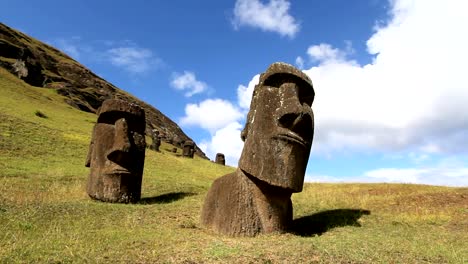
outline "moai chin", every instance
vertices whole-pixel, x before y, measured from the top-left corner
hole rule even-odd
[[[99,111],[97,122],[94,128],[86,162],[86,166],[90,168],[90,173],[87,185],[87,193],[91,198],[107,202],[117,202],[122,203],[135,202],[139,200],[141,196],[141,188],[145,154],[145,115],[144,110],[137,105],[120,100],[112,99],[104,101]]]
[[[194,146],[195,146],[194,142],[190,141],[185,141],[183,145],[183,151],[182,156],[190,158],[193,158],[194,156]]]
[[[225,158],[224,154],[220,153],[218,153],[216,154],[215,163],[222,165],[225,165]]]
[[[314,125],[314,119],[311,107],[315,95],[311,80],[302,72],[289,64],[281,63],[273,63],[260,78],[259,83],[255,86],[246,124],[241,134],[241,138],[245,143],[236,171],[215,180],[206,197],[201,216],[201,224],[220,233],[235,236],[254,236],[259,233],[284,232],[288,230],[292,222],[293,211],[291,199],[292,193],[302,191],[305,172],[313,139]]]

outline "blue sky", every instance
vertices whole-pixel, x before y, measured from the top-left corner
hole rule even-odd
[[[413,0],[299,1],[275,0],[191,1],[127,1],[120,0],[42,1],[4,0],[0,21],[62,50],[108,81],[156,107],[173,120],[213,159],[217,151],[226,154],[228,163],[235,166],[242,147],[240,131],[243,127],[252,91],[260,73],[277,60],[295,65],[311,77],[316,93],[314,105],[316,131],[306,177],[306,181],[383,182],[398,182],[461,186],[468,186],[468,80],[466,76],[468,16],[463,13],[468,9],[468,0]]]

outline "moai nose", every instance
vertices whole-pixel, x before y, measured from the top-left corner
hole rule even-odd
[[[299,87],[294,83],[286,83],[280,86],[281,105],[277,112],[278,124],[279,126],[287,129],[298,134],[302,138],[306,141],[310,143],[313,132],[313,113],[311,107],[305,103],[301,102],[299,91]]]
[[[108,159],[113,161],[117,163],[121,163],[119,162],[126,158],[125,157],[129,153],[131,146],[129,135],[128,126],[127,122],[123,117],[115,122],[115,130],[113,147],[112,148],[107,155]]]
[[[278,113],[278,117],[279,125],[282,127],[291,129],[294,125],[298,123],[304,114],[304,110],[299,98],[299,87],[294,83],[285,83],[280,86],[280,107]]]

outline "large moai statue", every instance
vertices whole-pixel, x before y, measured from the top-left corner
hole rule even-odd
[[[190,141],[185,141],[183,145],[183,151],[182,156],[185,157],[192,158],[194,157],[195,149],[194,150],[195,145],[194,142]]]
[[[220,153],[218,153],[216,154],[215,163],[216,163],[224,166],[225,164],[225,158],[224,154]]]
[[[315,95],[311,80],[302,72],[289,64],[281,63],[274,63],[261,75],[259,83],[255,86],[246,124],[241,134],[241,138],[245,143],[236,171],[215,180],[207,194],[202,211],[201,220],[202,225],[221,233],[233,236],[254,236],[259,233],[284,232],[288,230],[292,222],[293,212],[291,197],[292,193],[302,191],[305,172],[313,139],[314,127],[314,119],[311,107]]]
[[[90,168],[90,173],[87,185],[87,193],[91,198],[107,202],[118,202],[122,203],[135,202],[139,200],[141,195],[141,188],[145,154],[145,111],[137,105],[120,100],[110,99],[104,101],[98,113],[98,119],[93,131],[92,137],[86,162],[86,166]]]
[[[160,151],[161,139],[159,133],[159,131],[155,129],[153,129],[152,132],[152,143],[150,147],[150,149],[154,150],[158,152]]]

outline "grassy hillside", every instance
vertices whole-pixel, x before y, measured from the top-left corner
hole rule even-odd
[[[468,240],[468,188],[454,188],[416,185],[386,184],[306,184],[303,192],[293,196],[296,233],[264,235],[253,238],[234,238],[218,235],[199,226],[199,215],[205,194],[214,179],[233,170],[196,157],[192,160],[179,157],[167,151],[173,146],[163,144],[161,154],[147,149],[141,203],[132,205],[103,203],[90,200],[84,191],[88,170],[84,164],[95,115],[79,111],[64,103],[64,98],[49,89],[31,87],[0,68],[0,263],[29,263],[33,262],[60,263],[218,263],[428,263],[466,263],[468,259],[466,247]]]
[[[16,75],[20,68],[22,73],[22,79],[31,86],[52,89],[57,93],[66,97],[65,102],[75,108],[88,112],[94,113],[106,98],[116,98],[139,104],[146,111],[146,130],[149,134],[153,129],[157,129],[164,140],[168,142],[173,140],[182,141],[192,140],[185,134],[177,124],[157,109],[122,90],[103,79],[64,53],[53,47],[12,28],[0,22],[0,67]],[[195,145],[195,154],[206,159],[206,155]],[[24,66],[12,66],[16,64]]]

